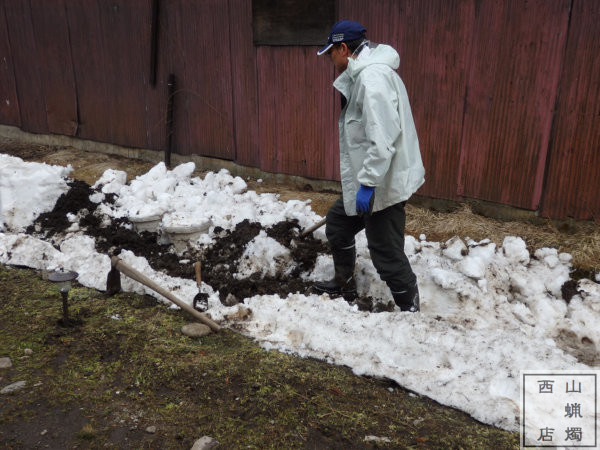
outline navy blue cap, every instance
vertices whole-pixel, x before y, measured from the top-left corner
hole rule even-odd
[[[365,36],[367,30],[360,24],[350,20],[343,20],[336,23],[331,30],[327,42],[317,53],[318,56],[325,54],[333,45],[344,42],[355,40]]]

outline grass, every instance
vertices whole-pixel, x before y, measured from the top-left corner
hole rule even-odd
[[[100,292],[76,285],[69,294],[69,314],[81,323],[69,329],[57,325],[62,313],[60,296],[55,287],[33,270],[0,266],[0,283],[4,288],[0,298],[0,357],[9,356],[14,366],[0,371],[0,387],[23,379],[28,383],[24,389],[3,397],[0,403],[0,446],[4,448],[50,447],[117,448],[190,448],[196,439],[208,434],[225,448],[518,448],[518,435],[479,423],[465,414],[404,390],[390,381],[356,376],[347,368],[273,351],[266,351],[249,339],[227,329],[199,340],[184,337],[179,330],[188,321],[182,312],[170,310],[147,297],[123,293],[109,298]],[[365,436],[376,436],[390,441],[365,441]],[[34,351],[29,357],[24,354],[27,348]],[[154,433],[145,430],[152,426],[157,427]]]

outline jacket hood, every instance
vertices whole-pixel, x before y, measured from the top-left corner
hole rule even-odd
[[[395,49],[388,45],[382,44],[373,44],[371,43],[361,51],[356,59],[349,58],[347,70],[345,72],[354,80],[362,70],[367,67],[374,64],[385,64],[394,70],[398,69],[400,62],[400,58],[398,53]]]
[[[395,71],[399,67],[400,59],[398,52],[391,46],[383,44],[377,44],[369,43],[359,54],[357,58],[348,60],[348,65],[345,71],[337,77],[333,84],[335,88],[348,98],[350,94],[351,88],[359,74],[367,67],[372,65],[381,64],[388,66]]]

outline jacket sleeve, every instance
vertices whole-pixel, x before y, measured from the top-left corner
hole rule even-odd
[[[363,82],[362,115],[366,139],[365,144],[367,148],[362,168],[358,173],[358,182],[367,186],[379,186],[390,168],[391,160],[395,152],[394,144],[402,132],[398,110],[398,98],[388,75],[378,72]]]

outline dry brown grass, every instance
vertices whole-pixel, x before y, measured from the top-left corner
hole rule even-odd
[[[486,217],[473,213],[469,205],[465,204],[451,213],[434,212],[428,209],[411,205],[407,205],[407,218],[406,229],[407,233],[417,237],[421,234],[425,234],[428,240],[444,242],[454,236],[464,238],[469,237],[475,240],[479,240],[487,238],[500,246],[506,236],[518,236],[523,238],[526,242],[530,252],[543,247],[555,248],[562,252],[570,253],[573,257],[573,265],[584,271],[600,272],[600,225],[589,222],[578,222],[565,232],[560,230],[549,219],[541,224],[535,224],[519,221],[503,221]]]

